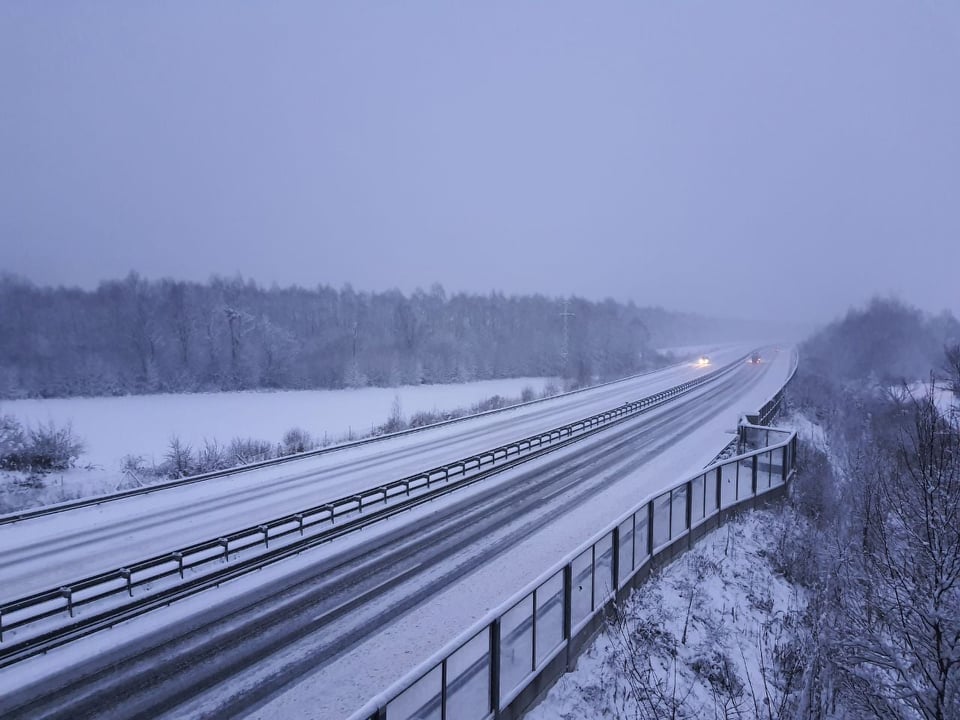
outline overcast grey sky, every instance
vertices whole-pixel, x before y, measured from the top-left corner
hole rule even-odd
[[[0,267],[42,283],[92,285],[135,269],[145,275],[196,279],[239,273],[265,283],[351,283],[359,289],[412,288],[440,281],[450,290],[570,293],[728,315],[768,317],[783,310],[799,321],[827,319],[874,293],[893,294],[931,310],[960,308],[960,3],[949,0],[754,2],[302,2],[6,2],[0,9]]]

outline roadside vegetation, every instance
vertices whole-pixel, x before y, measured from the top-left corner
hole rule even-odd
[[[418,411],[408,418],[404,415],[399,399],[395,399],[389,416],[366,434],[351,433],[334,439],[326,435],[318,437],[299,427],[289,429],[277,443],[250,438],[235,438],[226,444],[211,439],[196,446],[183,442],[179,437],[171,437],[163,462],[155,465],[148,464],[142,456],[126,456],[123,463],[123,472],[137,483],[155,482],[229,469],[256,462],[290,456],[353,441],[390,434],[469,416],[555,395],[560,391],[557,385],[549,383],[539,395],[530,387],[525,388],[520,398],[511,398],[495,395],[466,408],[460,408],[444,411]]]
[[[93,290],[41,287],[0,272],[0,398],[99,396],[169,392],[208,392],[259,389],[328,389],[450,383],[513,377],[562,377],[582,382],[619,377],[656,366],[661,360],[653,349],[715,338],[755,336],[751,327],[608,300],[524,296],[449,294],[439,285],[412,293],[355,291],[352,287],[262,287],[240,278],[214,278],[206,283],[146,280],[133,272],[124,279],[104,282]]]
[[[444,410],[418,411],[407,417],[403,412],[399,399],[395,399],[389,416],[366,433],[351,432],[335,438],[327,435],[317,436],[299,427],[289,428],[278,441],[237,437],[227,442],[212,439],[194,445],[176,436],[171,437],[161,462],[151,462],[141,455],[127,455],[122,459],[120,476],[108,487],[88,492],[66,490],[63,484],[63,473],[73,469],[82,470],[83,442],[69,425],[42,424],[36,427],[25,427],[13,416],[0,415],[0,513],[74,499],[86,495],[121,490],[233,468],[257,462],[286,457],[352,441],[413,429],[553,396],[564,390],[576,389],[576,383],[567,383],[563,388],[551,381],[539,393],[529,386],[523,388],[519,397],[492,396],[467,407]]]
[[[0,415],[0,470],[20,471],[33,474],[66,469],[73,467],[83,452],[83,442],[75,436],[70,425],[57,426],[51,422],[31,428],[24,428],[16,418],[6,415]]]

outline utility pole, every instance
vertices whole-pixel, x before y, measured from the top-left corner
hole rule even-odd
[[[561,365],[563,377],[567,377],[569,353],[569,318],[576,316],[569,309],[569,299],[564,297],[562,310],[560,314],[562,321],[562,333],[560,353]]]

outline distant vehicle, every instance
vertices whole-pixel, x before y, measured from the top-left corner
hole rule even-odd
[[[701,366],[705,366],[710,364],[710,360],[709,356],[705,355],[701,355],[696,363]]]
[[[751,354],[750,359],[750,364],[759,364],[761,361],[761,357],[760,353],[755,351]]]

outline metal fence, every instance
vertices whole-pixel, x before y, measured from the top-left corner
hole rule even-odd
[[[671,558],[717,524],[721,514],[785,487],[793,474],[797,450],[796,432],[770,429],[784,438],[772,445],[724,460],[642,503],[484,619],[396,685],[352,715],[350,720],[484,720],[517,717],[519,711],[511,705],[523,694],[535,696],[543,686],[566,670],[567,656],[590,637],[617,596],[644,578],[654,563]]]

